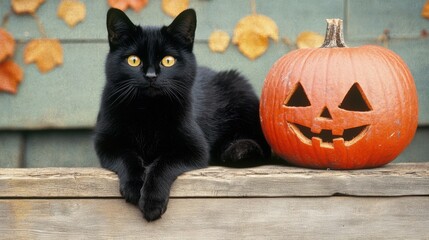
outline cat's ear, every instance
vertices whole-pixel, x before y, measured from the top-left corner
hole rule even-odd
[[[131,33],[135,31],[136,27],[126,15],[124,12],[118,9],[114,8],[110,8],[107,13],[107,20],[106,25],[107,23],[108,37],[109,43],[111,47],[116,45],[120,43],[121,40],[127,38]]]
[[[195,11],[192,9],[187,9],[180,13],[167,28],[167,32],[187,44],[191,44],[194,42],[194,38],[197,21]]]

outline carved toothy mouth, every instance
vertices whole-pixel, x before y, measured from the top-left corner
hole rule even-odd
[[[306,143],[310,145],[312,144],[313,140],[317,140],[326,147],[333,147],[333,141],[339,141],[344,142],[344,145],[347,146],[351,145],[359,140],[364,136],[365,136],[369,128],[369,125],[365,125],[357,127],[345,129],[343,131],[343,135],[334,135],[331,130],[324,129],[317,133],[312,132],[310,128],[299,124],[293,123],[288,123],[289,126],[302,142]]]

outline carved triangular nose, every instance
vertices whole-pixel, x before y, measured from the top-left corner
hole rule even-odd
[[[325,106],[322,111],[320,115],[320,117],[328,119],[332,119],[332,117],[327,107]]]

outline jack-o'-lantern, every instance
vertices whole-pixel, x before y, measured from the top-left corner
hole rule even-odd
[[[262,127],[267,140],[277,155],[296,165],[314,168],[348,169],[369,168],[384,165],[399,155],[411,141],[417,128],[417,95],[413,78],[405,62],[397,55],[388,49],[377,46],[347,47],[343,40],[342,21],[338,19],[329,19],[325,42],[320,48],[295,50],[279,59],[273,66],[266,77],[261,97],[260,112]]]

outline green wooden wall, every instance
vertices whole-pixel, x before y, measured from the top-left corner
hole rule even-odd
[[[11,15],[6,27],[18,41],[17,52],[14,58],[24,69],[25,77],[16,95],[0,93],[0,167],[95,166],[99,165],[92,147],[91,130],[95,122],[101,92],[104,82],[104,59],[108,50],[105,26],[105,17],[108,7],[105,0],[81,0],[87,6],[87,15],[84,22],[71,29],[61,20],[57,18],[56,13],[59,0],[48,0],[38,9],[37,14],[44,26],[49,37],[60,39],[64,50],[64,65],[46,74],[40,74],[34,65],[24,65],[23,60],[23,49],[28,40],[40,37],[36,22],[29,16]],[[325,18],[344,18],[345,38],[350,46],[357,46],[365,44],[379,44],[376,39],[386,29],[390,30],[389,48],[399,54],[408,64],[415,79],[419,95],[419,129],[413,142],[395,162],[427,161],[429,154],[427,143],[429,139],[429,38],[420,37],[422,30],[429,31],[429,20],[420,17],[421,10],[426,0],[305,0],[256,0],[257,12],[271,17],[278,24],[281,37],[287,37],[293,41],[301,31],[314,31],[323,35],[326,27]],[[239,53],[235,46],[230,45],[224,54],[214,54],[208,49],[207,40],[211,32],[216,29],[223,29],[231,34],[237,21],[251,12],[249,0],[190,0],[191,7],[197,10],[198,24],[196,38],[195,54],[199,63],[219,70],[233,68],[237,69],[249,78],[257,91],[260,92],[266,73],[275,61],[290,50],[285,44],[271,42],[268,52],[254,61],[249,60]],[[158,0],[150,0],[148,6],[138,14],[130,9],[127,13],[134,22],[144,25],[156,25],[169,24],[172,19],[163,14]],[[0,0],[0,18],[10,11],[10,0]]]

